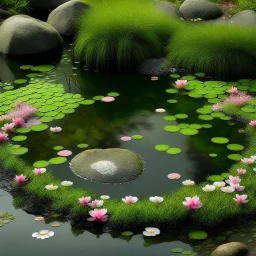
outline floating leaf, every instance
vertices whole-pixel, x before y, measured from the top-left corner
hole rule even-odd
[[[85,105],[90,105],[94,103],[96,101],[94,100],[83,100],[85,101],[81,101],[80,104]]]
[[[49,164],[49,162],[44,160],[39,160],[41,161],[37,161],[32,165],[36,168],[43,168],[48,166]]]
[[[83,143],[85,144],[82,143],[80,144],[78,144],[77,147],[80,148],[86,148],[90,145]]]
[[[229,142],[229,139],[228,139],[224,137],[215,137],[210,140],[214,143],[221,144],[225,144]]]
[[[197,230],[189,232],[189,234],[188,234],[190,239],[201,240],[203,240],[207,238],[208,236],[208,234],[204,231]]]
[[[65,163],[67,160],[67,158],[65,157],[56,157],[51,159],[50,158],[49,163],[52,164],[56,165]]]
[[[64,147],[62,146],[56,146],[52,148],[57,151],[64,149]]]
[[[192,135],[196,135],[198,132],[198,130],[196,129],[188,128],[184,128],[186,129],[181,129],[180,132],[181,133],[184,135],[188,135],[188,136]]]
[[[60,222],[56,221],[52,222],[50,222],[49,225],[53,227],[59,227],[61,225]]]
[[[183,114],[176,114],[175,117],[179,119],[186,119],[188,116],[189,115]]]
[[[24,84],[28,81],[25,79],[18,79],[13,82],[16,84]]]
[[[129,231],[125,231],[120,234],[123,236],[132,236],[133,234],[134,233]]]
[[[182,248],[173,248],[171,251],[175,253],[180,253],[184,251],[184,249]]]
[[[215,153],[210,153],[209,156],[212,157],[217,157],[217,154]]]
[[[239,144],[228,144],[227,147],[229,150],[236,151],[242,151],[244,148],[244,146]]]
[[[207,178],[209,181],[215,182],[218,181],[223,181],[224,179],[222,176],[218,175],[212,175]]]
[[[27,153],[28,152],[28,148],[24,147],[21,147],[13,149],[11,151],[12,154],[17,155],[22,155]]]
[[[32,131],[42,131],[47,129],[50,127],[46,124],[35,124],[37,125],[33,125],[31,128]]]
[[[131,137],[136,140],[139,140],[143,138],[143,136],[141,135],[132,135]]]
[[[180,130],[181,129],[177,126],[171,125],[167,125],[169,126],[165,126],[164,129],[165,130],[169,132],[176,132]]]
[[[165,151],[170,147],[168,145],[164,144],[159,144],[155,146],[155,150],[160,151]]]
[[[24,135],[20,135],[18,136],[14,136],[12,139],[12,140],[17,142],[26,140],[27,138],[28,137]]]
[[[181,153],[181,149],[179,148],[170,148],[166,151],[168,154],[175,155]]]
[[[228,158],[231,160],[238,161],[240,161],[242,157],[242,155],[238,154],[231,154],[229,156],[228,154]]]

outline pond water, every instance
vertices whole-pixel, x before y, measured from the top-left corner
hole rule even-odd
[[[111,104],[98,101],[91,105],[79,105],[72,114],[67,114],[63,119],[51,121],[48,126],[59,126],[64,129],[61,133],[54,135],[47,130],[40,132],[30,132],[26,140],[17,144],[29,148],[29,153],[21,157],[31,164],[39,160],[48,160],[57,156],[57,152],[52,148],[58,145],[73,152],[65,164],[48,166],[60,180],[72,180],[75,186],[93,190],[99,195],[106,194],[114,198],[120,198],[131,194],[140,198],[164,194],[170,191],[175,191],[181,186],[180,182],[172,182],[166,176],[173,172],[181,174],[182,180],[189,179],[193,180],[197,183],[204,181],[209,175],[225,173],[234,162],[226,157],[233,153],[224,145],[211,143],[211,137],[227,137],[231,143],[246,145],[245,134],[237,132],[244,125],[217,118],[209,121],[199,119],[196,110],[203,107],[207,101],[203,99],[196,99],[183,95],[167,93],[166,89],[171,88],[175,80],[167,76],[162,76],[156,81],[151,81],[150,77],[137,74],[105,74],[72,64],[69,57],[70,50],[66,48],[62,60],[53,71],[40,75],[34,79],[41,78],[56,84],[63,84],[66,92],[80,94],[86,99],[91,99],[98,95],[106,95],[110,92],[118,92],[119,96]],[[230,231],[220,230],[215,234],[210,235],[208,239],[202,243],[188,240],[186,232],[182,234],[169,233],[156,237],[151,240],[140,235],[136,235],[126,241],[109,234],[101,234],[96,231],[88,231],[71,229],[70,224],[65,222],[56,231],[56,236],[46,241],[32,240],[31,235],[35,231],[45,228],[46,224],[34,222],[34,216],[26,213],[20,209],[13,209],[10,195],[2,190],[1,205],[1,211],[11,211],[16,217],[15,221],[1,228],[0,237],[1,241],[6,240],[4,246],[5,256],[11,256],[26,250],[28,242],[31,254],[43,255],[54,252],[63,255],[69,255],[74,252],[100,254],[103,250],[106,255],[131,255],[172,255],[171,249],[178,247],[197,252],[202,255],[224,241],[246,240],[249,244],[255,239],[251,225],[242,225]],[[81,179],[70,170],[69,163],[72,157],[84,150],[77,147],[81,142],[89,145],[88,149],[99,148],[122,148],[129,149],[139,154],[145,162],[145,169],[143,174],[136,180],[123,184],[104,184]],[[0,55],[0,82],[11,82],[16,79],[25,78],[30,71],[21,70],[20,66],[26,64],[36,64],[4,59]],[[168,125],[178,125],[183,124],[210,124],[213,128],[200,128],[198,134],[191,136],[185,136],[179,132],[171,133],[163,129]],[[171,155],[154,149],[157,144],[167,144],[172,147],[181,149],[181,154]],[[133,140],[126,142],[119,139],[123,136],[131,136],[139,133],[144,137],[140,140]],[[174,116],[178,114],[186,114],[188,118],[171,121],[164,120],[164,116]],[[167,111],[161,114],[154,111],[158,108],[163,108]],[[177,100],[177,103],[168,103],[170,99]],[[217,157],[209,157],[210,153],[216,153]],[[15,89],[26,85],[15,85]],[[47,229],[54,229],[47,224]],[[18,245],[13,247],[13,241]],[[183,255],[174,252],[173,255]]]

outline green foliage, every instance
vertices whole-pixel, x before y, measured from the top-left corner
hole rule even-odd
[[[232,79],[244,77],[251,77],[256,75],[256,29],[237,26],[223,25],[208,25],[210,24],[198,26],[194,25],[176,33],[169,43],[168,50],[168,61],[178,67],[178,68],[187,70],[192,73],[197,72],[204,72],[215,77],[222,78],[230,78]]]
[[[150,0],[120,0],[116,1],[112,0],[108,0],[94,6],[83,15],[79,21],[78,30],[78,34],[75,41],[74,48],[74,59],[96,67],[106,69],[110,67],[119,68],[130,68],[141,63],[148,58],[159,57],[163,55],[164,46],[169,38],[180,25],[180,21],[156,10],[154,3]]]
[[[0,0],[0,7],[6,9],[7,9],[12,12],[16,14],[21,13],[28,10],[29,8],[29,0]]]

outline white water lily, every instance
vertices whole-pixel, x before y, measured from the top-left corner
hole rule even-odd
[[[213,185],[218,188],[224,187],[226,184],[224,181],[219,181],[221,182],[214,182]]]
[[[152,202],[157,204],[163,202],[164,198],[163,197],[153,196],[155,197],[151,197],[148,199]]]
[[[221,190],[226,193],[231,193],[235,191],[235,189],[231,186],[225,186],[227,187],[222,187]]]
[[[110,196],[106,195],[102,195],[100,198],[104,200],[106,200],[110,198]]]
[[[57,126],[55,127],[50,127],[50,131],[56,133],[63,131],[62,130],[62,128]]]
[[[41,231],[33,233],[32,236],[33,237],[37,238],[38,239],[46,239],[53,236],[54,234],[54,232],[53,231],[45,230],[41,230]]]
[[[52,184],[48,185],[47,185],[44,187],[48,190],[52,190],[51,191],[58,189],[58,186],[55,186]]]
[[[164,113],[165,111],[165,109],[161,108],[159,108],[155,110],[156,112],[160,113]]]
[[[216,187],[213,185],[206,185],[206,186],[202,188],[205,192],[210,192],[214,191]]]
[[[155,236],[160,234],[160,230],[156,228],[152,227],[147,227],[143,233],[144,236]]]
[[[73,184],[73,182],[69,181],[65,181],[61,182],[61,185],[64,186],[69,187],[67,186],[72,186]]]
[[[195,183],[195,182],[189,179],[190,180],[186,180],[182,182],[183,185],[188,186],[196,184]]]

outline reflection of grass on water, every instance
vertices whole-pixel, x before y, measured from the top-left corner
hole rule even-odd
[[[157,225],[190,219],[195,223],[200,223],[206,225],[215,225],[227,219],[234,218],[241,214],[251,214],[255,213],[256,207],[256,203],[254,199],[256,192],[256,187],[254,184],[255,174],[251,166],[246,166],[242,162],[238,162],[231,167],[230,174],[236,176],[238,168],[246,168],[247,172],[242,178],[241,185],[246,187],[245,193],[248,195],[249,202],[245,207],[237,206],[233,200],[235,193],[227,194],[219,190],[210,193],[206,193],[201,189],[206,183],[194,186],[183,186],[177,191],[164,195],[165,200],[158,207],[147,199],[143,200],[139,200],[136,204],[128,205],[124,204],[120,199],[112,199],[105,201],[103,208],[107,208],[110,216],[109,222],[112,224],[122,225],[151,224]],[[78,198],[87,195],[94,197],[91,193],[83,189],[62,187],[59,180],[53,176],[50,171],[41,176],[34,176],[32,170],[33,168],[11,154],[9,144],[1,145],[0,152],[0,159],[5,167],[14,171],[20,175],[20,171],[30,179],[24,186],[25,190],[30,193],[46,198],[50,198],[53,202],[52,207],[56,210],[71,208],[74,216],[86,218],[88,215],[89,207],[82,208],[78,203]],[[202,201],[203,207],[195,212],[189,212],[181,202],[186,198],[184,197],[198,195]],[[246,113],[234,106],[226,105],[223,110],[229,115],[234,115],[247,122],[256,118],[256,114],[252,114]],[[247,126],[246,131],[250,136],[250,142],[248,147],[242,156],[249,157],[255,154],[256,132],[253,127]],[[60,187],[55,191],[47,191],[44,187],[48,184],[58,185]],[[146,187],[144,189],[151,189]]]

